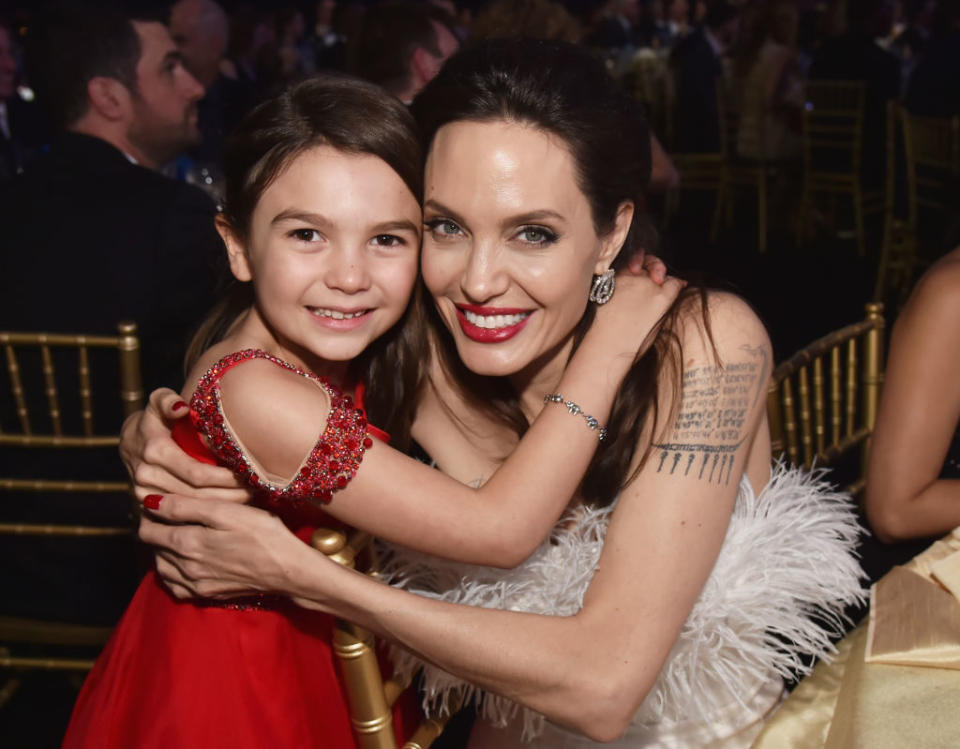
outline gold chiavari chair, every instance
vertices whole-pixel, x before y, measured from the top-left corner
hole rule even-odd
[[[723,214],[728,229],[733,225],[733,192],[736,187],[749,187],[755,189],[757,200],[757,246],[760,254],[767,250],[767,209],[769,165],[765,160],[744,157],[738,150],[742,123],[738,96],[731,86],[717,85],[718,112],[720,121],[721,149],[723,156],[723,183],[718,200],[717,215]],[[754,137],[761,152],[765,142],[764,123],[762,119],[756,125]]]
[[[865,97],[865,86],[862,82],[842,81],[810,81],[807,85],[806,103],[802,116],[803,183],[801,201],[801,217],[797,224],[797,239],[800,244],[804,241],[803,229],[809,222],[805,220],[812,212],[814,195],[827,194],[834,199],[840,195],[848,196],[851,202],[854,220],[854,232],[859,254],[865,257],[866,247],[864,220],[866,215],[883,210],[883,186],[871,186],[867,190],[863,184],[861,171]]]
[[[950,190],[960,178],[960,117],[928,117],[911,114],[898,105],[891,105],[888,116],[888,131],[902,134],[907,194],[907,217],[895,216],[895,185],[892,177],[887,178],[887,200],[884,239],[873,298],[882,302],[890,289],[899,291],[898,303],[903,303],[912,286],[917,267],[919,251],[923,240],[920,233],[921,215],[949,216],[954,209],[950,201],[953,194]],[[896,143],[888,134],[887,152],[888,164],[894,163]]]
[[[49,334],[0,331],[0,341],[10,390],[3,413],[12,415],[13,424],[5,423],[0,434],[0,454],[6,453],[8,468],[16,459],[12,451],[23,449],[41,457],[48,453],[81,453],[116,447],[119,443],[120,414],[127,415],[143,407],[140,361],[140,345],[135,323],[120,323],[118,336]],[[93,666],[91,657],[36,655],[37,650],[96,649],[104,644],[111,630],[107,627],[31,619],[0,614],[0,668],[13,674],[0,690],[0,704],[9,699],[17,689],[17,673],[27,670],[83,671]],[[0,499],[16,493],[18,498],[35,496],[38,504],[47,496],[124,495],[123,503],[130,502],[130,487],[126,481],[63,478],[59,473],[55,479],[39,476],[0,477]],[[0,536],[55,539],[100,539],[131,535],[132,525],[115,526],[57,523],[1,522]],[[119,371],[119,409],[116,403],[105,404],[94,384],[92,361],[113,350]],[[68,394],[62,387],[67,363],[77,390]],[[62,404],[69,400],[79,401],[79,416],[68,411]],[[102,411],[113,412],[115,424],[98,423]],[[21,655],[18,649],[25,646],[30,655]],[[39,361],[39,370],[34,372],[32,362]],[[52,455],[49,465],[54,466],[58,457]]]
[[[355,624],[338,618],[334,636],[334,650],[340,666],[342,681],[357,742],[361,749],[397,749],[392,722],[392,709],[395,702],[409,685],[395,680],[382,677],[372,634]],[[355,567],[358,559],[371,544],[373,538],[365,532],[353,532],[349,537],[339,530],[318,529],[313,535],[310,544],[336,562],[351,568]],[[449,710],[444,717],[426,717],[401,749],[427,749],[442,732],[453,710]]]
[[[867,446],[875,424],[883,377],[883,341],[884,331],[883,304],[869,302],[866,306],[866,319],[823,336],[775,368],[768,391],[768,407],[773,457],[777,458],[785,454],[790,463],[810,467],[814,464],[832,466],[857,447],[861,450],[858,478],[846,488],[855,497],[864,487]]]
[[[668,191],[665,209],[667,220],[674,218],[678,213],[681,193],[686,191],[703,192],[712,192],[716,194],[716,202],[711,225],[711,241],[715,240],[719,232],[723,206],[722,193],[725,186],[725,155],[722,149],[709,152],[681,152],[676,150],[674,142],[676,107],[676,84],[673,74],[668,67],[664,80],[665,101],[664,112],[664,144],[679,175],[679,186]],[[718,78],[717,83],[718,91],[723,85],[722,79]]]

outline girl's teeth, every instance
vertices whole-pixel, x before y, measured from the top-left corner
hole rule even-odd
[[[522,313],[506,315],[480,315],[468,310],[463,310],[466,319],[473,325],[486,329],[496,329],[508,327],[518,324],[527,317],[530,313]]]
[[[359,317],[365,314],[367,310],[363,310],[353,313],[345,313],[335,310],[330,310],[318,308],[315,308],[312,313],[318,316],[325,317],[339,320]]]

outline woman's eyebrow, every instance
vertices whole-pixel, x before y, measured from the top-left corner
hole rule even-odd
[[[452,209],[433,199],[429,199],[424,204],[424,212],[431,210],[444,216],[448,217],[461,224],[465,224],[466,223],[462,216]]]
[[[506,218],[502,223],[506,226],[511,226],[520,224],[553,219],[552,220],[564,222],[565,220],[563,215],[551,209],[540,209],[532,211],[526,212]]]

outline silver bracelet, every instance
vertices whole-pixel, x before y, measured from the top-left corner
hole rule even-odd
[[[596,418],[584,412],[579,405],[572,401],[568,401],[559,393],[544,395],[544,403],[554,403],[561,404],[566,407],[569,413],[573,415],[582,415],[586,421],[588,427],[592,430],[598,431],[598,439],[602,442],[606,439],[607,433],[606,428],[601,426]]]

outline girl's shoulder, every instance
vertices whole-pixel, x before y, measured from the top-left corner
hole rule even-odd
[[[238,352],[231,352],[214,360],[199,378],[191,400],[192,410],[204,424],[222,418],[242,452],[269,477],[287,479],[296,473],[325,430],[332,405],[339,410],[352,409],[352,403],[329,383],[262,351],[250,349]],[[212,348],[209,357],[205,354],[198,366],[217,355]]]

